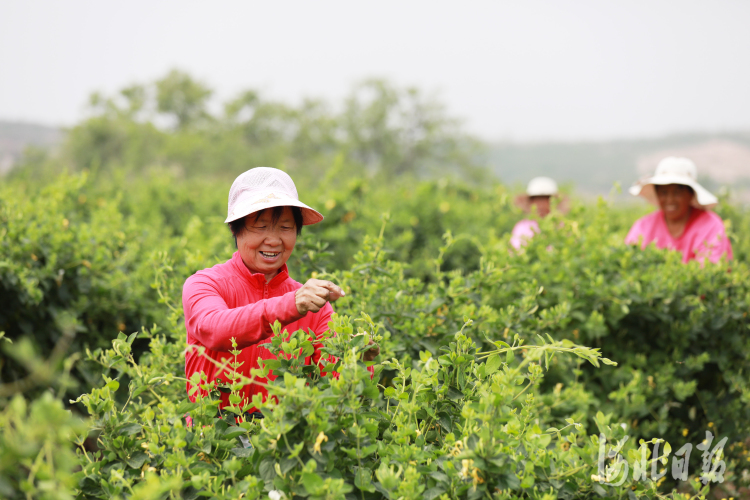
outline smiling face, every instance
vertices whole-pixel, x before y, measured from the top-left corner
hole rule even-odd
[[[689,186],[678,184],[670,184],[668,185],[656,185],[655,188],[659,205],[662,210],[667,221],[674,222],[680,221],[686,219],[689,214],[691,204],[694,194],[693,190]]]
[[[296,243],[297,235],[297,230],[293,213],[291,207],[284,207],[280,217],[274,222],[274,211],[270,209],[263,211],[260,215],[252,214],[245,217],[245,228],[236,235],[238,249],[245,265],[251,272],[265,274],[267,282],[278,274],[281,267],[286,263],[292,252]]]

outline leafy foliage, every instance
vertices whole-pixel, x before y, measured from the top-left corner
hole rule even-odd
[[[613,487],[617,461],[596,462],[605,440],[645,467],[666,467],[672,449],[704,439],[706,429],[728,438],[724,492],[740,497],[747,478],[750,366],[748,337],[750,218],[744,209],[724,203],[719,208],[735,250],[736,261],[717,265],[683,264],[675,253],[624,246],[624,232],[644,210],[616,207],[603,200],[540,220],[541,231],[519,252],[509,246],[507,234],[521,216],[503,185],[487,182],[479,185],[443,178],[417,180],[434,168],[473,170],[473,144],[439,106],[417,92],[370,80],[356,87],[339,114],[319,100],[289,107],[248,90],[226,104],[223,115],[208,113],[209,88],[176,71],[153,85],[133,85],[114,97],[93,96],[94,116],[71,130],[60,157],[34,158],[0,189],[0,392],[0,495],[9,498],[416,498],[675,498],[704,497],[711,487],[697,483],[704,456],[691,455],[689,482],[633,479]],[[282,166],[293,174],[304,201],[326,213],[326,221],[305,229],[289,262],[293,278],[329,278],[348,291],[336,304],[330,334],[316,340],[333,360],[317,367],[303,364],[313,342],[309,332],[283,332],[277,324],[267,347],[277,356],[250,374],[253,381],[264,380],[271,398],[242,405],[237,393],[229,396],[233,406],[218,411],[217,389],[235,391],[249,380],[236,373],[219,388],[199,377],[192,381],[208,394],[189,402],[184,375],[185,334],[181,304],[182,283],[194,272],[230,258],[235,246],[223,221],[229,177],[258,164]],[[361,356],[371,338],[382,348],[372,377]],[[247,418],[246,409],[261,408],[264,418]],[[64,166],[80,173],[59,174]]]
[[[476,180],[486,178],[479,158],[480,142],[462,132],[459,121],[449,116],[440,101],[413,88],[399,88],[383,80],[372,79],[358,82],[340,105],[309,98],[296,105],[270,100],[254,89],[245,90],[219,106],[209,105],[213,90],[184,72],[174,70],[152,83],[130,85],[111,97],[94,93],[90,101],[90,118],[70,129],[61,154],[49,161],[33,159],[13,170],[16,177],[55,173],[62,163],[72,170],[89,169],[99,174],[122,166],[129,172],[143,172],[158,168],[169,168],[190,176],[212,174],[229,180],[254,165],[287,169],[298,182],[314,183],[326,175],[332,162],[344,161],[351,173],[378,175],[382,182],[397,176],[422,176],[451,171]],[[222,111],[212,112],[213,107]]]
[[[76,433],[80,469],[73,484],[64,471],[54,473],[59,490],[90,497],[158,498],[167,495],[227,497],[266,496],[271,490],[304,496],[425,497],[526,496],[531,498],[624,495],[634,485],[638,495],[652,495],[660,487],[651,481],[607,487],[596,482],[599,432],[611,442],[632,436],[623,451],[637,453],[636,438],[660,438],[674,445],[701,438],[706,428],[729,437],[727,477],[735,483],[745,457],[747,345],[747,266],[742,261],[714,266],[682,265],[676,255],[651,249],[641,251],[620,244],[628,216],[604,203],[542,221],[542,233],[517,253],[492,226],[509,227],[516,215],[495,186],[466,193],[459,185],[425,182],[382,220],[371,206],[388,194],[369,187],[354,198],[341,193],[311,193],[312,199],[332,200],[331,221],[304,235],[290,262],[297,276],[314,275],[340,283],[349,293],[336,304],[335,335],[324,340],[325,351],[339,359],[335,366],[303,366],[308,333],[276,334],[269,348],[280,356],[265,367],[276,375],[267,388],[276,397],[251,403],[263,411],[265,419],[242,422],[218,413],[215,392],[193,404],[186,400],[183,351],[186,347],[180,305],[181,284],[190,273],[228,258],[234,248],[220,216],[204,212],[222,210],[211,183],[177,185],[169,175],[120,185],[127,192],[117,197],[111,185],[95,183],[84,176],[62,177],[44,191],[53,211],[22,203],[8,190],[3,196],[4,229],[14,243],[5,245],[3,285],[19,283],[7,300],[32,297],[12,310],[40,326],[24,334],[20,322],[6,316],[6,353],[29,351],[3,366],[9,383],[0,386],[6,397],[19,390],[18,378],[34,387],[72,393],[76,378],[94,388],[77,398],[74,411],[86,410],[97,446]],[[371,378],[359,357],[370,337],[382,346],[375,378]],[[110,312],[125,305],[129,324],[151,324],[136,335],[119,334]],[[66,330],[39,311],[45,306],[66,312],[69,324],[88,327]],[[464,219],[474,233],[435,234]],[[27,349],[45,343],[48,365]],[[14,486],[31,472],[23,468],[4,482]],[[358,245],[342,231],[369,232]],[[54,351],[59,339],[68,337],[70,348]],[[431,199],[450,204],[448,211],[429,205]],[[423,233],[420,246],[404,232]],[[423,210],[413,224],[409,206]],[[619,366],[600,365],[602,354]],[[355,209],[358,215],[346,223],[344,216]],[[227,380],[230,389],[248,381]],[[60,286],[57,269],[66,269]]]

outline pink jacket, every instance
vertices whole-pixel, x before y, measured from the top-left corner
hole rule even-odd
[[[717,263],[724,254],[729,261],[733,258],[731,244],[726,234],[723,222],[718,215],[710,211],[693,208],[683,233],[679,238],[673,238],[670,234],[662,211],[658,210],[641,218],[634,223],[624,241],[628,244],[637,244],[642,237],[642,248],[653,242],[657,248],[677,250],[683,253],[683,263],[694,259],[701,260],[708,258],[709,262]]]
[[[510,242],[513,247],[518,250],[528,242],[536,234],[540,232],[540,228],[536,220],[525,219],[516,223],[512,231]]]
[[[267,283],[264,275],[251,273],[244,264],[238,251],[229,261],[198,272],[186,280],[183,289],[183,304],[188,345],[206,347],[205,355],[221,363],[226,360],[233,361],[233,355],[227,352],[232,349],[230,339],[234,336],[241,352],[236,360],[243,363],[238,371],[249,378],[251,369],[258,367],[257,359],[276,359],[262,344],[272,335],[271,324],[278,320],[286,333],[311,329],[318,336],[328,330],[328,323],[334,310],[328,302],[319,312],[300,315],[296,308],[295,291],[303,286],[289,277],[287,266],[283,266],[277,276]],[[188,379],[195,373],[203,371],[211,382],[220,376],[224,382],[230,380],[211,362],[191,349],[186,352],[185,374]],[[264,399],[268,396],[265,388],[257,384],[248,384],[242,390],[242,395],[248,403],[254,394],[262,394]],[[307,363],[318,363],[321,356],[319,344],[314,354],[306,359]],[[228,394],[221,392],[221,407],[229,405]],[[195,401],[197,393],[190,395],[191,401]],[[189,395],[192,384],[187,383]],[[258,379],[262,384],[266,379]]]

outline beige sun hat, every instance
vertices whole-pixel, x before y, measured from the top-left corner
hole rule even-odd
[[[294,182],[288,174],[278,169],[265,167],[257,167],[247,171],[237,177],[230,188],[228,203],[228,214],[225,223],[239,219],[249,214],[269,208],[281,206],[291,206],[300,208],[303,216],[303,225],[310,225],[323,221],[323,215],[300,201]]]
[[[558,187],[556,182],[552,178],[542,176],[531,179],[527,186],[526,193],[529,196],[555,196],[558,192]]]
[[[695,193],[691,204],[696,208],[711,208],[719,202],[717,198],[697,182],[697,168],[694,162],[688,158],[666,157],[660,161],[653,176],[640,180],[628,190],[633,196],[640,196],[657,206],[659,205],[654,185],[678,184],[690,186]]]

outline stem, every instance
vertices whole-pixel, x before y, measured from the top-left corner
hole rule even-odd
[[[514,401],[528,389],[528,388],[534,383],[530,381],[513,399],[513,401]]]
[[[286,433],[284,433],[283,436],[285,444],[285,445],[290,455],[291,453],[292,455],[293,451],[290,447],[287,438]],[[304,468],[304,464],[299,457],[298,453],[295,457],[299,463],[301,465],[300,466]]]

